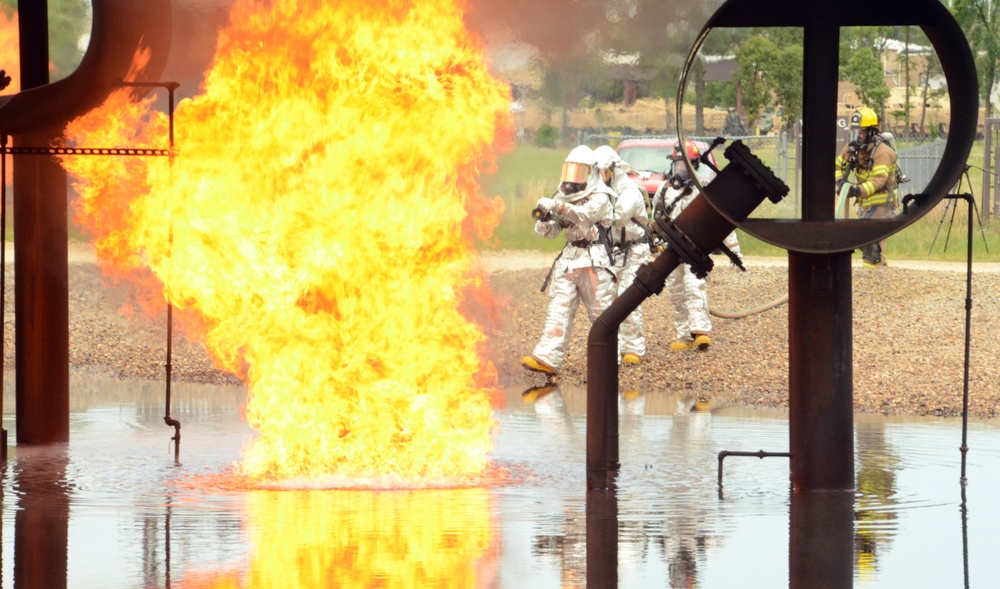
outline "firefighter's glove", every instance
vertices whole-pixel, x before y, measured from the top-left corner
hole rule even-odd
[[[847,196],[851,198],[858,199],[862,194],[860,187],[856,185],[852,185],[848,190]]]
[[[846,182],[846,178],[841,177],[836,180],[836,188],[835,193],[839,195],[841,191],[843,186]]]
[[[539,209],[545,212],[552,212],[556,209],[557,202],[556,200],[548,197],[543,197],[538,200],[536,206]]]

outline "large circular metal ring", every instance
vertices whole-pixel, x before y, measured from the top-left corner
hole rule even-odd
[[[960,180],[977,131],[979,104],[977,72],[969,44],[957,22],[940,0],[883,0],[869,10],[845,10],[842,2],[787,0],[727,0],[708,21],[688,55],[678,89],[677,127],[680,140],[684,140],[682,120],[682,99],[690,69],[709,32],[718,27],[798,27],[804,30],[804,104],[802,141],[799,148],[804,149],[802,183],[803,219],[728,219],[752,236],[788,250],[809,253],[829,253],[849,251],[882,239],[906,227],[931,210]],[[908,204],[895,218],[880,220],[835,219],[834,183],[836,95],[839,29],[848,26],[888,26],[892,25],[919,26],[928,37],[942,64],[951,104],[947,142],[941,163],[922,193],[905,197]],[[712,200],[710,187],[704,193],[711,204]],[[687,160],[692,178],[698,179]]]

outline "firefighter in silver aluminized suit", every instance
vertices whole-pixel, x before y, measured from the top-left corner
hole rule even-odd
[[[670,344],[670,350],[675,351],[694,349],[705,351],[710,347],[712,324],[710,318],[706,279],[697,277],[686,264],[681,264],[667,277],[666,284],[668,296],[674,311],[674,320],[677,340]],[[654,199],[658,206],[664,207],[669,217],[675,219],[699,193],[689,177],[687,168],[684,163],[680,145],[674,147],[670,178],[660,186]],[[714,179],[714,172],[706,165],[700,165],[700,153],[696,145],[690,140],[685,140],[684,148],[702,186]],[[740,250],[736,235],[733,231],[722,243],[735,254],[741,256]]]
[[[543,237],[556,238],[565,229],[567,242],[553,265],[551,273],[550,301],[542,335],[532,354],[522,358],[521,363],[527,369],[553,376],[558,373],[564,361],[575,315],[580,302],[586,307],[591,323],[616,297],[615,276],[611,268],[611,246],[608,234],[611,218],[613,191],[601,181],[593,150],[582,144],[570,151],[563,164],[559,191],[554,198],[542,198],[537,202],[535,232]]]
[[[638,185],[627,176],[628,166],[613,148],[603,144],[594,150],[603,181],[615,191],[614,205],[614,216],[611,228],[611,236],[614,247],[614,268],[617,278],[617,294],[621,293],[633,283],[639,266],[651,260],[650,239],[645,225],[648,221],[644,196]],[[639,364],[646,351],[642,310],[640,305],[619,326],[619,354],[622,362],[628,364]]]

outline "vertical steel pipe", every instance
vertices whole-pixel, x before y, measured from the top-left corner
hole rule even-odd
[[[27,155],[14,158],[15,302],[17,433],[18,443],[47,444],[69,440],[69,369],[67,176],[53,156]],[[138,78],[158,77],[166,60],[171,38],[170,0],[94,0],[91,42],[77,70],[63,79],[49,84],[47,3],[43,0],[19,0],[19,14],[22,92],[0,98],[0,133],[12,135],[16,146],[48,146],[59,140],[65,123],[99,105],[129,72],[136,52],[142,48],[151,50],[151,60]]]
[[[811,491],[847,491],[854,487],[852,324],[852,287],[851,252],[831,254],[809,254],[789,252],[789,414],[792,492]]]
[[[634,282],[595,320],[588,336],[587,361],[587,484],[589,490],[609,488],[612,475],[619,467],[618,424],[618,328],[622,321],[647,298],[662,291],[666,278],[683,260],[697,267],[696,273],[706,273],[711,270],[712,260],[706,255],[719,246],[735,227],[731,219],[742,221],[767,197],[776,203],[788,193],[788,187],[751,153],[742,142],[735,141],[724,152],[730,163],[705,190],[711,196],[714,206],[702,194],[695,198],[673,222],[661,217],[656,218],[654,230],[670,242],[668,249],[651,262],[640,267]],[[716,207],[725,212],[725,217]]]
[[[16,157],[13,163],[15,258],[14,304],[18,317],[15,323],[16,361],[16,429],[19,442],[42,444],[69,441],[69,386],[67,216],[67,175],[52,156]],[[22,92],[49,84],[47,1],[22,1],[18,2]],[[51,125],[15,135],[14,143],[24,145],[49,145],[59,137],[59,132]]]

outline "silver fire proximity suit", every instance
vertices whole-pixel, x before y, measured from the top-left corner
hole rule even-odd
[[[570,154],[576,160],[586,159],[592,169],[582,190],[567,194],[561,193],[554,199],[540,199],[539,208],[549,208],[557,218],[549,221],[536,221],[535,233],[547,238],[557,238],[564,228],[567,242],[553,266],[553,277],[549,292],[551,298],[542,335],[531,356],[522,359],[522,365],[529,369],[554,374],[558,372],[564,362],[575,316],[580,302],[584,305],[592,323],[616,298],[615,276],[611,269],[609,249],[600,234],[610,226],[613,191],[600,180],[592,150],[586,149],[590,155],[579,155],[584,151],[576,147]]]
[[[676,334],[676,342],[671,345],[671,349],[682,349],[691,346],[699,336],[707,336],[712,330],[712,323],[710,318],[707,288],[707,280],[696,276],[687,264],[681,264],[667,277],[666,286],[669,300],[673,309]],[[669,180],[660,185],[654,200],[668,209],[670,218],[675,219],[699,193],[693,185],[687,185],[677,189]],[[700,165],[695,170],[702,185],[708,184],[714,177],[714,173],[708,166]],[[731,232],[724,241],[724,245],[737,255],[741,255],[735,232]],[[707,344],[698,347],[707,349]]]
[[[634,282],[637,270],[651,259],[650,242],[645,225],[648,220],[644,196],[639,187],[627,174],[629,167],[610,146],[600,146],[595,151],[603,178],[616,193],[613,203],[614,217],[611,229],[611,238],[615,247],[614,270],[617,277],[617,294],[621,293]],[[619,325],[619,357],[627,363],[639,363],[646,350],[642,309],[640,305]]]

